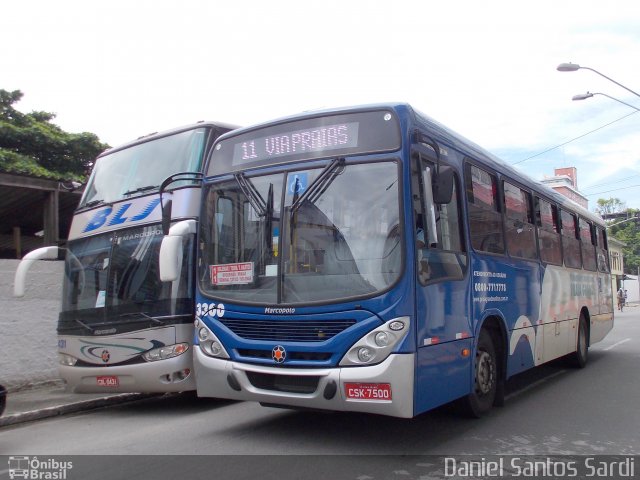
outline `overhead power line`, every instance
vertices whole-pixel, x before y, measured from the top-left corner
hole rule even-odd
[[[585,196],[593,196],[612,192],[629,189],[632,188],[640,187],[640,184],[636,184],[638,185],[633,185],[625,187],[610,190],[599,192],[589,194],[585,194]]]
[[[547,149],[543,151],[519,161],[513,163],[512,165],[516,165],[524,162],[566,145],[574,141],[582,138],[588,135],[607,127],[632,115],[639,113],[639,111],[635,111],[626,115],[593,130],[574,138],[563,143]]]
[[[624,179],[597,184],[586,187],[585,187],[581,190],[587,190],[599,187],[625,182],[633,178],[640,176],[640,174],[636,175],[631,175],[631,176]]]

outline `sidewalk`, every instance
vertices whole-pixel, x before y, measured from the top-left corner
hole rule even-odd
[[[120,393],[109,394],[107,393],[89,394],[68,393],[63,381],[55,381],[46,384],[36,385],[32,388],[8,393],[5,412],[0,418],[0,427],[41,419],[54,416],[83,411],[151,397],[160,394]]]

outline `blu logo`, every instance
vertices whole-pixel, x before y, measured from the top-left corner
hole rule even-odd
[[[133,216],[129,216],[129,210],[133,203],[127,203],[123,204],[114,212],[113,207],[108,207],[97,212],[95,214],[88,223],[83,232],[84,233],[98,229],[104,226],[112,226],[121,224],[127,222],[136,222],[147,218],[159,204],[160,200],[156,198],[152,200],[138,213]]]

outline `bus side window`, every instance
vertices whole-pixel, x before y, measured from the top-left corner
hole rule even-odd
[[[577,236],[576,221],[575,215],[561,209],[562,241],[564,256],[565,266],[571,268],[581,268],[581,254],[580,241]]]
[[[562,265],[562,256],[557,207],[544,200],[536,197],[536,223],[538,227],[538,238],[540,257],[543,262],[556,265]]]
[[[531,195],[527,192],[512,184],[507,182],[503,182],[504,191],[506,236],[507,248],[510,255],[528,259],[537,259],[538,255],[537,250],[531,204]]]
[[[610,271],[608,249],[606,234],[605,230],[598,227],[596,227],[597,243],[597,259],[598,271],[603,273],[607,273]]]
[[[434,164],[425,160],[416,160],[419,167],[419,174],[414,175],[414,189],[418,191],[415,204],[417,257],[417,266],[418,278],[422,284],[445,279],[462,279],[467,262],[462,234],[460,218],[458,177],[454,175],[453,193],[450,204],[438,204],[434,206],[436,214],[436,244],[430,246],[426,239],[428,235],[425,230],[429,226],[424,224],[425,213],[422,208],[425,204],[424,184],[431,175],[435,175],[436,168]]]
[[[472,246],[476,250],[491,253],[504,253],[505,247],[502,217],[499,206],[497,180],[495,176],[471,164],[467,164],[466,173],[469,225]]]
[[[593,226],[588,222],[581,218],[579,220],[581,247],[583,262],[583,267],[588,270],[593,271],[597,269],[595,246],[595,236],[593,230]]]

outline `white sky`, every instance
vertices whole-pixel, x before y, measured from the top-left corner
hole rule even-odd
[[[64,0],[8,0],[0,10],[0,88],[23,91],[20,111],[43,110],[57,113],[56,124],[70,132],[90,131],[112,147],[151,132],[164,130],[204,119],[246,125],[311,109],[389,101],[406,101],[512,164],[605,125],[635,110],[600,95],[578,103],[570,100],[574,94],[599,91],[640,107],[640,99],[587,69],[567,74],[556,71],[558,63],[571,62],[594,68],[639,93],[640,87],[640,3],[636,0],[603,1],[599,0],[478,1],[362,0],[229,0],[111,0],[107,2]],[[631,207],[640,208],[640,117],[639,113],[517,166],[538,180],[560,166],[578,166],[579,185],[594,207],[597,198],[619,197]]]

